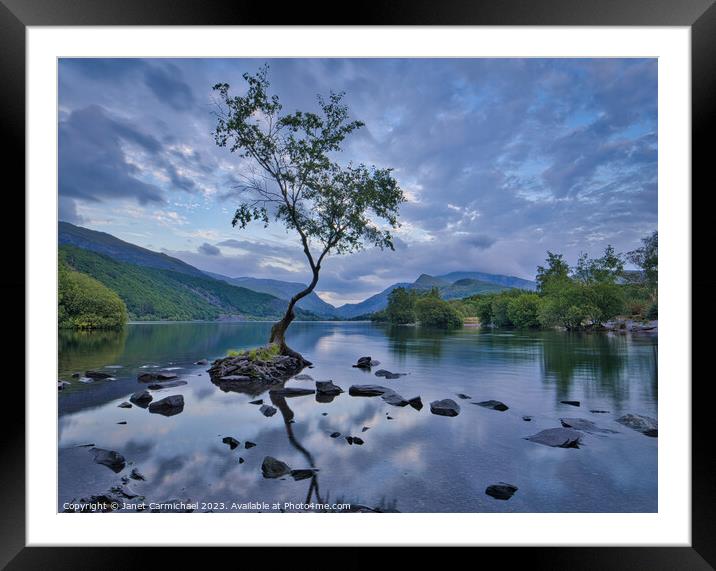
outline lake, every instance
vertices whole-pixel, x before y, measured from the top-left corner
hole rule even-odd
[[[59,377],[73,383],[58,394],[59,428],[59,512],[65,502],[104,493],[135,469],[146,478],[142,481],[130,480],[125,489],[154,501],[179,500],[200,503],[197,511],[273,511],[274,501],[289,511],[302,511],[301,503],[342,504],[405,512],[657,512],[657,441],[614,421],[629,412],[657,418],[657,335],[641,334],[493,331],[470,327],[448,332],[356,322],[305,322],[290,325],[287,343],[315,364],[302,372],[318,380],[331,380],[346,391],[330,402],[318,402],[313,395],[290,398],[222,391],[211,382],[205,366],[194,365],[195,360],[225,356],[227,351],[265,344],[272,324],[249,322],[131,324],[117,332],[59,332]],[[147,387],[136,379],[140,372],[169,369],[188,384],[154,391],[154,399],[181,393],[185,403],[182,413],[165,417],[140,407],[118,408],[132,393]],[[551,448],[524,439],[542,430],[559,426],[562,417],[587,419],[616,432],[585,434],[579,448]],[[391,406],[379,397],[349,397],[348,388],[356,383],[388,386],[408,399],[421,395],[423,409]],[[265,479],[260,468],[265,456],[275,457],[295,469],[318,469],[313,477]],[[95,463],[87,444],[121,453],[128,463],[120,473]],[[452,398],[462,409],[456,418],[431,414],[430,401]],[[517,485],[518,491],[506,502],[486,495],[486,486],[501,482]],[[116,379],[81,383],[70,374],[91,369],[110,372]],[[361,355],[381,362],[370,372],[351,367]],[[491,399],[504,402],[510,409],[501,412],[472,404]],[[252,401],[259,398],[280,411],[267,418]],[[380,368],[407,374],[396,379],[377,378],[373,373]],[[316,388],[313,380],[291,380],[286,387]],[[232,436],[241,443],[233,450],[221,439]],[[344,436],[359,436],[365,443],[349,445]],[[580,401],[580,406],[563,405],[562,400]],[[257,445],[246,450],[246,440]]]

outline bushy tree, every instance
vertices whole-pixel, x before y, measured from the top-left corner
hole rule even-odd
[[[415,304],[415,312],[418,320],[421,326],[449,329],[461,327],[463,324],[463,320],[456,310],[447,302],[434,295],[428,294],[419,297]]]
[[[652,234],[642,239],[642,247],[627,253],[627,259],[643,271],[645,281],[649,288],[653,299],[655,300],[657,296],[658,276],[658,232],[654,231]]]
[[[127,311],[124,303],[117,294],[90,276],[74,270],[60,260],[58,267],[58,327],[63,328],[86,329],[110,329],[123,327],[127,320]]]
[[[533,293],[523,293],[509,300],[507,307],[507,316],[512,325],[518,328],[535,328],[540,326],[539,320],[540,296]]]
[[[562,255],[553,253],[549,251],[547,253],[546,266],[538,266],[536,278],[538,291],[542,293],[546,293],[551,289],[558,289],[570,280],[569,274],[570,272],[570,267],[564,260]]]
[[[255,220],[268,225],[273,221],[296,233],[307,261],[312,277],[309,285],[291,298],[283,318],[272,327],[269,342],[279,344],[282,353],[301,357],[286,346],[285,333],[295,316],[294,308],[297,302],[312,292],[317,285],[322,264],[327,255],[353,252],[367,245],[393,249],[393,240],[390,229],[398,227],[398,206],[406,200],[391,170],[358,164],[341,165],[334,159],[346,137],[363,126],[362,122],[350,119],[348,107],[343,104],[343,93],[331,93],[327,99],[318,97],[319,113],[298,111],[285,113],[277,95],[269,95],[268,67],[264,67],[255,75],[243,74],[247,87],[243,95],[231,95],[228,83],[215,84],[214,89],[219,96],[215,140],[218,146],[227,148],[252,165],[253,171],[244,169],[242,182],[237,189],[241,199],[231,223],[243,229]]]
[[[417,298],[417,293],[415,290],[398,287],[391,291],[388,297],[388,304],[385,311],[387,319],[390,323],[397,324],[403,324],[414,323],[416,320],[415,306]]]

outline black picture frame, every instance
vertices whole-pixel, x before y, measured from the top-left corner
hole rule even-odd
[[[373,25],[688,26],[691,30],[692,68],[692,185],[706,186],[707,169],[713,161],[707,139],[716,97],[716,0],[440,0],[387,0],[356,4],[350,11],[341,11],[336,2],[290,3],[269,11],[265,4],[240,0],[144,0],[0,0],[0,114],[5,150],[3,155],[5,228],[12,222],[12,236],[17,237],[25,221],[24,194],[19,191],[25,185],[25,34],[27,26],[202,25]],[[481,548],[478,563],[518,564],[526,558],[530,568],[575,569],[708,569],[716,567],[716,467],[713,454],[714,430],[707,395],[709,379],[703,377],[692,384],[692,547]],[[203,554],[180,548],[55,548],[25,547],[25,388],[16,380],[4,380],[5,401],[19,416],[12,420],[6,414],[1,432],[3,459],[0,476],[0,564],[10,569],[52,569],[127,568],[149,564],[149,558],[160,557],[163,565],[189,562],[189,558]],[[5,272],[0,280],[4,300],[25,299],[24,256],[15,245],[6,246],[16,254],[12,272]],[[332,548],[323,548],[321,559],[352,568],[360,560],[351,558],[352,565]],[[381,553],[381,564],[404,563],[403,554]],[[11,323],[23,323],[21,304],[11,301]],[[665,379],[688,386],[690,379]],[[16,343],[25,338],[17,326]],[[18,347],[12,354],[14,358],[24,353]]]

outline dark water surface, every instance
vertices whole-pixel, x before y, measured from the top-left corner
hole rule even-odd
[[[211,383],[205,367],[191,364],[198,359],[223,357],[228,350],[258,346],[267,340],[270,323],[134,323],[121,332],[60,332],[60,378],[69,379],[72,372],[96,369],[111,372],[117,379],[83,384],[72,378],[72,386],[59,393],[59,504],[105,492],[136,467],[147,479],[128,486],[151,501],[223,502],[228,511],[232,502],[306,502],[345,502],[406,512],[657,512],[657,438],[649,438],[614,421],[624,413],[635,413],[657,418],[657,336],[547,332],[484,331],[472,327],[449,333],[406,327],[391,328],[367,323],[293,323],[287,342],[315,364],[302,372],[318,380],[332,380],[346,391],[329,403],[319,403],[313,395],[284,399],[222,391]],[[116,406],[145,385],[136,381],[138,372],[170,368],[189,384],[153,392],[155,400],[182,393],[186,405],[181,413],[167,418],[136,406],[126,410]],[[580,449],[549,448],[523,439],[541,430],[560,426],[560,417],[585,418],[618,433],[585,435]],[[407,399],[421,395],[424,409],[392,407],[380,398],[348,396],[352,384],[376,384],[391,387]],[[318,468],[315,479],[263,479],[260,465],[267,454],[285,462],[293,469]],[[90,443],[121,453],[129,463],[119,474],[93,462],[88,449],[77,446]],[[393,381],[350,367],[363,354],[382,362],[377,368],[409,374]],[[429,402],[450,397],[462,407],[457,418],[431,415]],[[485,494],[487,485],[505,481],[520,488],[510,500],[501,502]],[[260,398],[280,411],[268,419],[249,401]],[[510,407],[503,413],[470,404],[492,398]],[[313,381],[289,380],[285,386],[316,388]],[[231,435],[242,443],[234,451],[221,441]],[[364,445],[349,445],[343,436],[362,437]],[[579,408],[559,403],[563,400],[580,400]],[[470,395],[472,400],[460,400],[455,393]],[[246,439],[257,445],[245,450]]]

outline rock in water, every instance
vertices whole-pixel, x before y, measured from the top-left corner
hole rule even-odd
[[[478,402],[473,404],[486,408],[499,411],[505,411],[509,409],[509,407],[503,403],[499,401],[493,400],[488,400],[486,401]]]
[[[285,387],[280,389],[273,389],[269,391],[270,395],[280,396],[288,398],[302,396],[311,395],[315,393],[314,389],[297,388],[289,387]]]
[[[496,499],[501,500],[509,500],[512,496],[518,489],[517,487],[511,484],[500,482],[500,483],[491,485],[486,488],[485,493],[490,496]]]
[[[647,436],[654,437],[658,437],[658,424],[656,419],[638,414],[627,414],[615,420],[623,425],[633,429]]]
[[[116,473],[118,473],[124,469],[125,465],[125,458],[120,454],[118,452],[99,448],[91,448],[90,451],[93,454],[94,462],[106,466]]]
[[[324,395],[337,395],[343,393],[343,389],[336,385],[330,380],[328,381],[316,381],[316,390],[317,394]]]
[[[391,392],[393,390],[388,388],[377,385],[352,385],[349,389],[349,395],[354,396],[362,396],[367,397],[380,396],[387,392]]]
[[[372,360],[370,356],[363,356],[365,357],[360,357],[357,361],[357,363],[352,367],[358,368],[362,368],[367,369],[371,368]]]
[[[353,444],[359,445],[363,445],[364,443],[364,441],[359,437],[353,437]]]
[[[263,404],[263,399],[256,399],[258,400],[250,401],[249,404],[255,405],[259,405]]]
[[[99,371],[89,370],[85,372],[85,377],[91,378],[94,379],[106,379],[111,377],[112,375],[107,373],[101,372]]]
[[[155,413],[167,416],[172,416],[181,413],[184,407],[184,400],[182,395],[172,395],[155,402],[150,403],[149,408],[149,413]]]
[[[568,428],[553,428],[544,430],[536,434],[525,438],[526,440],[547,446],[565,448],[578,448],[581,441],[582,433],[576,430]]]
[[[615,433],[616,431],[599,427],[593,422],[589,420],[578,418],[562,418],[560,421],[563,427],[571,428],[585,432],[592,433]]]
[[[408,400],[408,404],[413,408],[418,411],[422,409],[423,408],[423,404],[420,396],[416,396]]]
[[[145,390],[136,392],[131,396],[129,400],[133,403],[141,407],[145,408],[153,399],[152,395],[150,394],[148,390]]]
[[[340,437],[341,434],[338,432],[334,432],[330,434],[331,439],[332,438],[336,438]]]
[[[580,401],[572,400],[563,400],[559,403],[566,404],[572,406],[578,407],[582,405],[581,404]]]
[[[118,405],[119,408],[132,408],[132,404],[128,402],[125,401]]]
[[[188,381],[178,380],[171,381],[156,383],[154,383],[147,385],[147,388],[151,390],[159,390],[167,388],[172,388],[174,387],[186,385]]]
[[[133,468],[131,472],[129,477],[135,480],[139,480],[144,481],[145,477],[135,468]]]
[[[278,478],[290,473],[291,471],[290,467],[285,463],[270,456],[266,456],[262,463],[261,469],[264,478],[271,479]]]
[[[293,377],[293,379],[301,381],[312,381],[313,379],[310,375],[304,374],[300,374]]]
[[[233,450],[239,446],[240,442],[233,437],[229,436],[222,438],[222,443],[227,444],[228,444],[231,450]]]
[[[296,481],[298,481],[310,478],[318,471],[314,469],[297,469],[295,470],[291,470],[290,473],[291,477]]]
[[[407,406],[409,404],[407,400],[397,393],[393,391],[389,391],[391,392],[386,392],[381,396],[382,400],[391,405],[401,407]]]
[[[255,447],[256,445],[256,443],[250,441],[246,441],[245,444],[245,449],[249,449]]]
[[[532,416],[527,415],[523,415],[525,416],[522,416],[522,420],[528,422],[532,421]]]
[[[194,361],[194,365],[199,365],[204,366],[209,364],[209,361],[206,359],[201,359],[195,362]]]
[[[444,399],[440,400],[434,401],[430,403],[430,409],[433,414],[444,416],[448,416],[453,417],[458,415],[460,411],[460,407],[456,402],[451,399]]]
[[[469,395],[461,393],[457,393],[457,396],[461,399],[468,400],[466,399],[471,399],[471,397]]]
[[[383,377],[387,379],[395,379],[399,378],[405,374],[401,373],[394,373],[387,370],[381,369],[373,373],[378,377]]]
[[[264,404],[259,409],[262,414],[267,417],[270,417],[276,414],[277,410],[275,407],[268,405]]]

